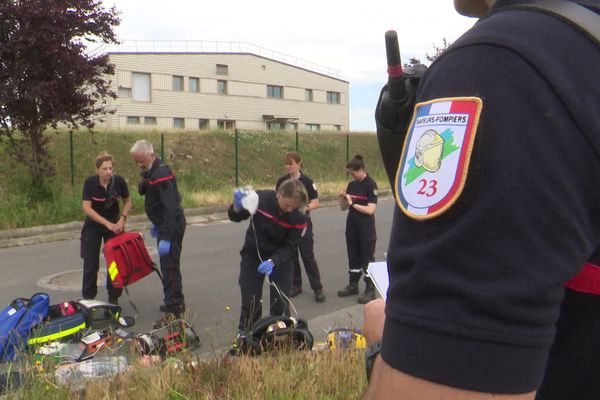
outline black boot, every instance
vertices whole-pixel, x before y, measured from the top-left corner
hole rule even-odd
[[[366,279],[365,280],[366,286],[363,294],[359,296],[358,301],[358,303],[363,304],[365,304],[375,299],[376,297],[376,290],[374,285],[370,278]]]
[[[338,291],[338,296],[341,297],[345,297],[358,294],[359,291],[358,286],[358,282],[350,282],[348,286],[347,286],[341,290]]]
[[[326,298],[324,294],[322,289],[318,289],[314,291],[315,295],[315,300],[318,304],[319,303],[325,302]]]

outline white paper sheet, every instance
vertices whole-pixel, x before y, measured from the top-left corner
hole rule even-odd
[[[389,279],[387,265],[388,264],[384,261],[380,262],[373,262],[369,263],[367,270],[374,284],[383,300],[386,300],[387,296],[387,292],[389,285]]]

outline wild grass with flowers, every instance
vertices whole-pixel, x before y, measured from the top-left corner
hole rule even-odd
[[[256,188],[273,188],[277,178],[285,173],[281,157],[287,151],[300,151],[305,167],[303,171],[317,183],[321,195],[337,193],[349,181],[344,168],[348,157],[358,153],[363,155],[368,171],[384,189],[388,185],[378,148],[376,136],[372,133],[333,133],[255,132],[230,132],[226,131],[170,132],[145,131],[123,132],[100,131],[92,135],[86,132],[74,132],[56,131],[51,136],[50,153],[56,174],[48,179],[43,187],[32,187],[26,167],[9,158],[5,148],[0,143],[0,167],[5,173],[0,175],[0,230],[61,223],[80,220],[84,217],[81,208],[81,189],[86,177],[95,174],[95,158],[102,150],[113,154],[115,173],[124,176],[128,182],[133,203],[133,214],[143,214],[143,198],[136,193],[140,173],[127,152],[136,140],[147,139],[153,143],[157,154],[162,154],[166,162],[174,168],[185,207],[224,206],[230,201],[232,189],[237,185],[250,185]]]
[[[366,380],[364,370],[363,351],[350,349],[307,351],[286,349],[273,353],[268,353],[258,356],[216,356],[203,360],[190,353],[184,353],[160,362],[148,363],[142,358],[130,358],[128,372],[112,377],[89,379],[84,386],[60,386],[53,377],[52,368],[41,368],[32,364],[23,375],[23,384],[8,393],[4,398],[11,399],[52,400],[57,399],[76,400],[118,399],[173,400],[196,399],[210,400],[223,399],[289,400],[338,399],[351,400],[360,398],[366,387]]]

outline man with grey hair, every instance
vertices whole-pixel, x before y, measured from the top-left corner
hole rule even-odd
[[[142,179],[139,185],[139,194],[145,197],[145,212],[152,223],[151,236],[157,239],[161,271],[163,278],[164,304],[160,305],[160,310],[165,313],[171,313],[178,317],[185,312],[184,296],[182,290],[182,279],[180,269],[180,259],[184,234],[186,225],[186,221],[181,204],[181,196],[178,190],[175,175],[171,168],[155,155],[152,144],[146,140],[139,140],[130,148],[130,154],[140,169]]]

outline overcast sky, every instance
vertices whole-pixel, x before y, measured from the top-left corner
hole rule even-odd
[[[443,37],[452,42],[474,24],[474,19],[460,16],[454,9],[452,0],[396,0],[375,0],[355,2],[329,0],[304,0],[300,2],[265,0],[252,1],[246,0],[212,1],[180,0],[103,0],[107,7],[114,5],[121,13],[121,24],[116,30],[120,40],[188,40],[245,42],[316,63],[340,71],[340,78],[350,82],[350,130],[355,131],[375,131],[373,115],[379,91],[386,79],[386,67],[384,33],[391,29],[398,31],[402,61],[407,62],[412,56],[425,61],[425,53],[433,54],[433,44],[441,45]]]

